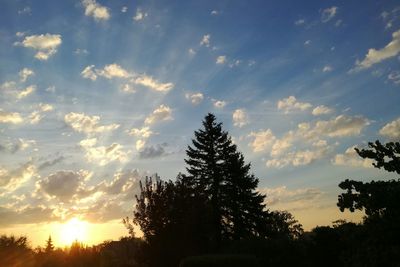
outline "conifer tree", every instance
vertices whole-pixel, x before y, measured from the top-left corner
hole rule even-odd
[[[203,121],[203,128],[195,132],[195,137],[192,141],[192,146],[188,146],[186,163],[188,175],[185,179],[188,186],[192,186],[196,194],[204,196],[209,201],[212,208],[212,218],[213,232],[211,235],[215,246],[218,248],[222,240],[229,239],[240,239],[255,235],[258,236],[265,234],[265,219],[268,214],[264,209],[265,205],[263,203],[265,196],[257,192],[258,179],[249,173],[250,169],[250,164],[245,164],[243,155],[238,151],[236,146],[226,132],[222,130],[222,123],[217,123],[214,114],[208,114]]]
[[[51,236],[49,236],[48,240],[46,242],[45,252],[48,253],[50,253],[54,251],[54,247],[53,242],[51,238]]]

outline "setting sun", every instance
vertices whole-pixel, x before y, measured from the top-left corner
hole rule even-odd
[[[73,242],[76,241],[85,243],[87,240],[88,223],[84,221],[82,221],[77,218],[72,218],[64,224],[62,226],[60,230],[60,242],[65,245],[69,245]]]

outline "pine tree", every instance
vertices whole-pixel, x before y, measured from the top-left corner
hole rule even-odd
[[[54,247],[53,242],[51,238],[51,236],[49,236],[48,240],[46,242],[45,252],[48,253],[50,253],[54,251]]]
[[[191,141],[193,146],[189,146],[186,152],[188,157],[185,161],[187,165],[187,171],[189,175],[185,179],[187,185],[193,187],[196,194],[204,196],[208,199],[212,208],[212,218],[213,232],[211,235],[215,246],[218,248],[222,240],[231,239],[240,239],[252,236],[259,236],[265,233],[265,219],[268,214],[264,209],[265,205],[263,203],[265,196],[257,192],[258,179],[249,173],[250,169],[250,164],[245,164],[243,155],[238,151],[236,146],[226,132],[222,130],[222,123],[217,123],[214,114],[208,114],[203,121],[203,129],[194,132],[196,138]]]

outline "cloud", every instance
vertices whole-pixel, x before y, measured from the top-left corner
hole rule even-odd
[[[102,69],[97,69],[96,71],[97,75],[102,76],[108,79],[117,78],[128,78],[132,75],[131,74],[120,66],[120,65],[113,63],[114,64],[107,65]],[[86,69],[85,67],[85,69],[84,72]]]
[[[247,114],[245,110],[243,109],[237,109],[233,112],[232,119],[233,117],[234,126],[241,127],[242,127],[249,123],[249,119]]]
[[[96,75],[95,71],[93,71],[95,66],[93,65],[92,65],[85,67],[85,68],[81,73],[81,75],[83,78],[90,79],[93,81],[95,81],[97,79],[97,75]]]
[[[19,151],[23,151],[28,148],[35,145],[37,141],[33,140],[27,140],[20,138],[19,138],[14,141],[16,142],[9,142],[5,144],[4,145],[0,144],[0,151],[5,151],[13,154],[19,152]]]
[[[225,102],[227,101],[213,99],[212,102],[213,100],[213,105],[215,108],[219,108],[221,109],[225,107],[227,103]]]
[[[37,51],[34,57],[40,60],[46,60],[57,52],[57,48],[61,45],[62,41],[61,35],[57,34],[51,34],[47,33],[47,34],[36,35],[26,36],[22,42],[22,43],[17,42],[16,45],[20,45],[27,48],[31,48]]]
[[[160,144],[153,146],[148,146],[139,152],[139,157],[142,159],[147,159],[160,157],[166,154],[165,149],[165,147],[168,145],[165,143],[161,144]]]
[[[99,186],[99,190],[100,190],[110,195],[114,195],[123,194],[121,193],[129,194],[133,197],[134,197],[134,193],[138,191],[139,189],[139,182],[141,178],[137,170],[130,170],[132,171],[118,172],[114,174],[114,178],[112,181],[108,182],[104,182]]]
[[[31,85],[27,87],[23,90],[17,93],[16,97],[18,98],[16,99],[21,99],[26,97],[32,93],[36,90],[36,86],[35,85]]]
[[[89,178],[89,173],[84,171],[77,172],[71,171],[58,171],[55,173],[51,174],[45,178],[37,182],[36,185],[37,189],[50,197],[54,197],[60,200],[60,201],[67,202],[71,201],[73,196],[78,192],[78,189],[82,188],[85,180]]]
[[[65,160],[65,157],[61,155],[53,159],[49,160],[47,160],[41,163],[38,168],[39,171],[42,170],[49,168]]]
[[[218,15],[220,13],[216,10],[212,10],[210,14],[214,16]]]
[[[311,44],[311,40],[306,40],[304,43],[305,46],[307,46]]]
[[[385,125],[379,130],[379,134],[391,140],[397,140],[397,142],[400,138],[400,117],[390,122]]]
[[[389,72],[388,79],[391,81],[395,84],[398,85],[400,85],[400,71],[392,71],[390,74]]]
[[[121,163],[128,162],[128,156],[129,152],[123,151],[123,146],[117,143],[113,143],[109,146],[99,146],[95,147],[97,139],[93,138],[91,139],[87,139],[83,140],[79,143],[81,147],[85,150],[85,156],[88,162],[96,163],[100,166],[104,166],[114,161],[118,161]]]
[[[88,55],[89,53],[87,49],[85,49],[77,48],[73,53],[76,55]]]
[[[103,125],[99,125],[100,120],[100,116],[90,116],[83,114],[85,113],[80,113],[70,112],[64,116],[64,120],[67,125],[68,125],[74,130],[78,132],[82,132],[88,134],[103,133],[101,132],[111,131],[117,129],[121,125],[117,124]]]
[[[200,44],[202,46],[204,46],[209,47],[210,45],[210,41],[211,35],[209,34],[207,34],[203,36],[201,41]]]
[[[216,60],[216,64],[224,64],[226,61],[226,56],[218,56]]]
[[[325,72],[331,72],[333,69],[331,66],[327,65],[323,67],[322,71]]]
[[[387,59],[397,56],[400,52],[400,29],[392,34],[392,39],[384,48],[376,50],[377,49],[371,48],[369,49],[367,54],[363,60],[359,61],[357,60],[354,68],[349,71],[350,73],[358,71],[369,68],[373,65],[381,62]]]
[[[144,140],[141,139],[137,140],[135,146],[137,151],[139,151],[145,146],[146,142],[145,140]]]
[[[128,7],[127,6],[123,6],[121,9],[122,14],[123,13],[126,13],[128,11]]]
[[[21,15],[27,14],[30,15],[31,13],[31,8],[28,6],[26,6],[22,9],[18,10],[18,14]]]
[[[135,14],[136,15],[131,18],[135,21],[140,21],[144,19],[144,18],[148,16],[148,14],[143,12],[141,12],[143,11],[139,8],[138,7]]]
[[[7,226],[17,224],[34,224],[44,222],[48,222],[53,220],[57,217],[53,213],[53,209],[51,208],[40,206],[35,207],[30,206],[24,207],[16,210],[11,208],[4,207],[0,207],[0,226]]]
[[[324,9],[321,13],[321,20],[324,24],[325,23],[329,21],[334,18],[337,13],[338,8],[336,6],[332,6],[332,7]]]
[[[323,192],[316,188],[302,188],[290,190],[285,186],[279,186],[281,187],[269,188],[262,188],[259,190],[262,194],[266,194],[267,198],[265,200],[266,204],[273,209],[293,211],[296,210],[300,210],[312,208],[318,205],[322,196],[323,196]]]
[[[331,147],[327,146],[319,147],[313,150],[308,149],[304,150],[290,152],[286,154],[280,158],[274,158],[270,160],[267,160],[266,165],[268,167],[278,168],[282,168],[288,165],[297,166],[308,165],[315,161],[320,159],[326,156],[331,151]]]
[[[276,157],[280,156],[286,152],[287,150],[293,146],[293,144],[295,137],[293,132],[291,131],[288,132],[288,133],[284,135],[281,139],[275,139],[277,140],[273,143],[270,154],[272,157]]]
[[[33,177],[36,175],[36,169],[34,165],[30,162],[28,162],[15,169],[10,171],[2,167],[0,167],[0,189],[4,190],[8,193],[9,193],[17,189],[23,184],[28,181]]]
[[[130,84],[126,83],[128,84],[124,84],[120,87],[120,91],[127,94],[131,94],[136,93],[136,91],[134,87]]]
[[[192,48],[188,49],[188,51],[189,55],[193,56],[197,53],[196,52],[193,48]]]
[[[172,120],[172,112],[171,108],[167,106],[162,104],[151,113],[145,120],[145,124],[148,125],[156,123],[160,121],[163,121]]]
[[[285,98],[277,102],[277,106],[279,110],[284,110],[284,111],[286,114],[292,111],[299,110],[304,111],[312,107],[312,106],[310,103],[300,102],[293,96],[289,96],[288,98]]]
[[[322,105],[315,107],[312,111],[312,115],[316,116],[330,114],[333,112],[333,109],[330,108],[326,106]]]
[[[153,133],[150,129],[149,127],[143,127],[141,128],[132,128],[129,132],[128,134],[132,136],[134,136],[142,138],[149,138]]]
[[[318,121],[313,125],[309,123],[302,123],[298,125],[297,134],[301,136],[303,139],[307,139],[309,140],[314,139],[318,139],[322,136],[327,136],[332,138],[337,137],[342,137],[359,135],[364,128],[370,124],[369,120],[361,116],[354,116],[340,115],[330,120],[324,121],[325,120]]]
[[[190,100],[193,105],[197,105],[201,103],[203,101],[204,97],[205,96],[201,93],[195,93],[191,94],[187,93],[188,94],[185,94],[186,99]]]
[[[252,132],[248,135],[251,137],[254,137],[254,141],[249,144],[252,148],[253,152],[261,152],[271,147],[274,142],[276,138],[270,129],[266,129],[268,130],[264,130],[257,132]]]
[[[347,151],[343,154],[338,154],[332,159],[332,163],[335,165],[346,166],[357,167],[372,168],[373,166],[372,164],[374,161],[370,159],[363,159],[356,153],[355,148],[357,146],[353,146],[345,150]]]
[[[29,77],[34,75],[35,74],[33,70],[27,68],[23,68],[19,73],[20,80],[21,82],[25,82],[28,78]]]
[[[150,76],[145,75],[141,75],[135,79],[134,82],[137,84],[145,86],[153,90],[161,92],[167,92],[171,90],[174,86],[174,84],[172,83],[161,83],[154,79]]]
[[[23,119],[19,113],[15,112],[7,112],[0,109],[0,123],[5,123],[18,124],[23,122]]]
[[[103,20],[105,21],[109,19],[110,17],[110,15],[107,7],[105,7],[99,4],[94,0],[82,0],[82,3],[85,9],[85,15],[87,16],[91,16],[97,21]]]
[[[29,120],[31,124],[35,124],[39,122],[44,117],[44,113],[52,111],[55,108],[52,106],[53,105],[40,103],[38,109],[38,110],[33,111],[28,117]]]
[[[298,26],[301,25],[302,25],[306,22],[305,21],[304,19],[299,19],[295,21],[294,24]]]

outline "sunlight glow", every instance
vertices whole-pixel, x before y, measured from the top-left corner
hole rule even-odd
[[[75,241],[86,243],[88,238],[87,231],[88,233],[88,223],[84,221],[82,221],[77,218],[73,218],[69,220],[69,221],[62,225],[60,235],[60,242],[64,245],[70,245]]]

